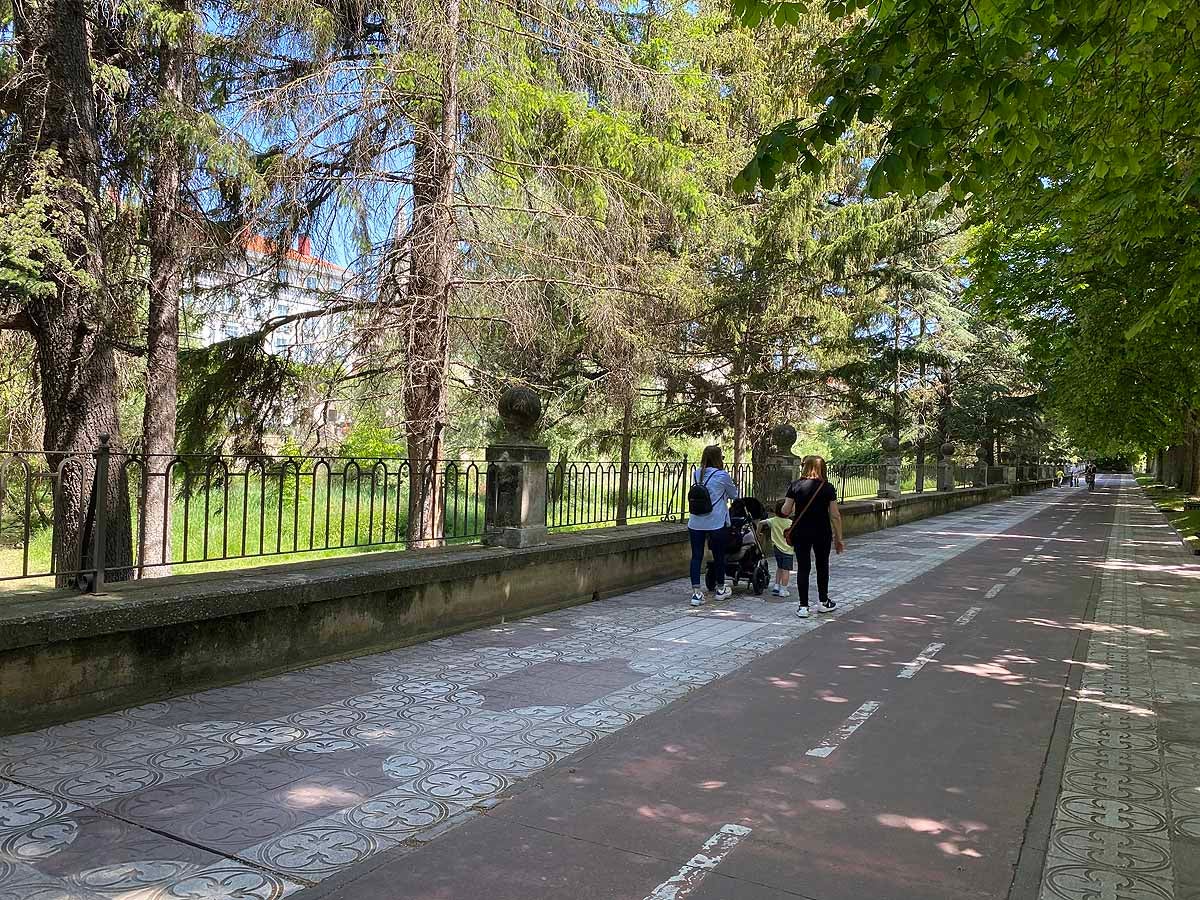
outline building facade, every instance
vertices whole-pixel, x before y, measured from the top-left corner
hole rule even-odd
[[[185,346],[206,347],[262,331],[262,351],[299,364],[326,367],[345,372],[353,371],[359,359],[349,312],[329,312],[359,297],[354,273],[313,253],[311,238],[301,234],[295,246],[280,254],[276,246],[259,235],[247,239],[244,254],[219,268],[197,272],[185,304]],[[304,400],[302,409],[288,407],[281,410],[279,426],[283,432],[317,430],[320,443],[338,442],[351,424],[344,405],[333,398],[313,396]]]

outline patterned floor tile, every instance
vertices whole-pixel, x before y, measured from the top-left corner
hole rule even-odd
[[[1088,651],[1088,667],[1082,679],[1039,900],[1176,900],[1174,836],[1188,836],[1190,804],[1200,798],[1200,787],[1193,795],[1180,779],[1200,774],[1189,746],[1177,751],[1173,741],[1162,739],[1165,720],[1185,715],[1179,706],[1168,710],[1161,704],[1196,702],[1199,670],[1168,653],[1174,642],[1191,640],[1181,621],[1149,612],[1162,606],[1166,581],[1187,577],[1169,545],[1132,539],[1134,527],[1161,523],[1161,516],[1127,479],[1117,498]],[[1138,575],[1147,566],[1158,573],[1153,585]],[[1194,592],[1185,601],[1197,607]]]
[[[15,900],[43,896],[143,900],[275,900],[390,847],[451,823],[545,768],[817,628],[826,620],[797,620],[789,604],[769,604],[747,593],[693,612],[682,580],[596,603],[370,656],[156,703],[34,734],[0,740],[0,772],[55,791],[57,798],[0,781],[0,899],[19,885]],[[1046,508],[1054,499],[1040,494],[855,539],[855,555],[836,560],[835,579],[843,600],[836,619]],[[1108,866],[1115,859],[1152,857],[1136,824],[1141,804],[1160,803],[1165,827],[1167,797],[1146,787],[1163,767],[1146,771],[1124,751],[1145,743],[1148,731],[1125,709],[1092,713],[1072,760],[1108,773],[1075,776],[1078,795],[1103,794],[1110,806],[1071,805],[1079,829],[1106,817],[1131,823],[1130,844],[1064,843],[1064,864]],[[1095,693],[1124,692],[1126,701],[1154,687],[1136,667],[1146,648],[1122,635],[1108,649],[1109,672],[1088,682]],[[1191,765],[1187,750],[1166,757],[1169,766]],[[1176,829],[1192,827],[1177,815]]]

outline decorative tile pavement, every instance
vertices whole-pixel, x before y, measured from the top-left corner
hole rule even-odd
[[[827,619],[797,620],[792,606],[746,595],[689,612],[687,583],[677,581],[607,600],[405,648],[170,700],[0,740],[0,900],[219,900],[277,900],[383,850],[439,833],[540,771],[818,627]],[[1091,872],[1127,859],[1128,878],[1154,880],[1168,857],[1160,842],[1171,801],[1160,765],[1145,776],[1137,763],[1124,763],[1129,747],[1159,746],[1135,724],[1096,720],[1094,739],[1075,757],[1112,763],[1109,777],[1076,778],[1080,802],[1070,806],[1073,830],[1063,838],[1062,853],[1079,862],[1056,881],[1083,884]],[[846,614],[1045,509],[1063,495],[1047,493],[975,508],[853,539],[853,552],[835,560],[834,583],[841,601],[835,616]],[[1119,841],[1092,836],[1089,827],[1119,821],[1128,836]],[[1200,763],[1184,748],[1174,760],[1178,772],[1191,773]],[[1200,827],[1200,811],[1189,805],[1177,828]],[[1117,649],[1143,668],[1136,646],[1121,644]],[[1186,693],[1188,673],[1179,669],[1172,690]]]
[[[1195,668],[1200,599],[1188,580],[1200,577],[1200,568],[1165,531],[1164,520],[1130,479],[1122,479],[1121,491],[1115,495],[1115,514],[1091,623],[1087,663],[1077,695],[1074,719],[1044,870],[1040,900],[1194,900],[1200,896],[1200,885],[1179,877],[1176,866],[1186,858],[1200,855],[1200,844],[1180,843],[1200,833],[1189,834],[1200,797],[1200,731],[1189,730],[1189,743],[1172,743],[1164,738],[1170,704],[1200,704],[1200,669]]]

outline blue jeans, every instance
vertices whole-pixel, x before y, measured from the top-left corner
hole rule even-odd
[[[715,579],[718,587],[724,586],[725,578],[725,569],[726,529],[706,530],[689,529],[691,551],[690,574],[692,586],[696,589],[702,585],[701,574],[706,540],[713,557]]]

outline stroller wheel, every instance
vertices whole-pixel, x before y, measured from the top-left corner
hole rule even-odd
[[[754,572],[752,584],[754,593],[759,596],[764,592],[769,582],[769,567],[766,560],[761,560],[756,567]]]
[[[706,586],[709,591],[714,591],[716,587],[716,580],[714,568],[712,563],[709,563],[706,569],[705,578],[705,582]]]

